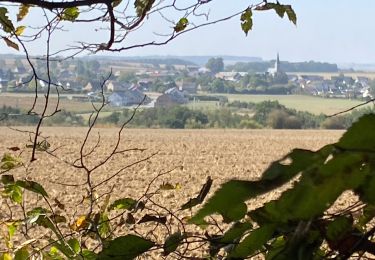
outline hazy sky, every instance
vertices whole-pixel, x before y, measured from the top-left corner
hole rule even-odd
[[[360,63],[375,63],[375,0],[280,0],[282,4],[292,3],[298,17],[298,23],[297,27],[290,23],[287,18],[281,19],[272,11],[254,13],[254,30],[246,37],[240,28],[240,23],[238,18],[189,33],[173,41],[166,46],[137,49],[115,55],[131,56],[138,55],[233,55],[261,57],[265,59],[273,59],[278,51],[282,60],[297,61],[305,61],[312,60],[345,63],[355,62]],[[241,10],[250,0],[215,0],[215,6],[211,8],[211,17],[222,17],[236,10]],[[57,48],[64,46],[67,42],[85,34],[86,39],[98,40],[103,34],[95,33],[94,29],[88,27],[87,30],[80,28],[62,36],[56,37],[54,43]],[[136,38],[131,40],[135,42],[145,39],[150,36],[150,31],[161,32],[162,23],[154,23],[143,33],[139,32]],[[40,45],[31,46],[33,52],[41,53],[44,48]],[[0,53],[9,53],[9,49],[1,42]],[[34,21],[41,18],[30,16]]]

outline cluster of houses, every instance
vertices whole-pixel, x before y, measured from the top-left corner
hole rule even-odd
[[[178,86],[167,89],[163,94],[159,95],[153,99],[146,95],[145,92],[148,91],[147,84],[135,83],[120,83],[113,81],[108,81],[104,86],[104,92],[108,102],[112,106],[120,107],[121,106],[146,105],[153,107],[170,107],[176,105],[188,103],[188,95],[197,93],[197,88],[196,84],[190,82],[186,83],[182,81],[177,83]],[[101,98],[100,92],[100,88],[97,84],[95,88],[90,82],[84,89],[87,93],[87,95],[91,101]]]
[[[310,95],[333,98],[358,98],[369,99],[373,98],[370,92],[370,78],[362,76],[356,76],[355,78],[343,75],[335,76],[328,78],[323,76],[311,74],[306,75],[293,73],[285,73],[288,77],[288,81],[298,87],[296,92]],[[240,82],[242,78],[248,74],[248,72],[219,72],[214,77],[233,82]],[[267,74],[273,76],[284,73],[281,69],[279,56],[278,54],[274,66],[268,69]]]
[[[92,80],[84,85],[80,85],[76,80],[78,76],[75,70],[70,66],[59,69],[58,77],[60,80],[55,83],[76,93],[70,98],[85,101],[92,101],[101,98],[100,91],[104,90],[105,96],[110,105],[115,106],[128,106],[137,105],[143,102],[144,105],[160,107],[167,107],[179,104],[184,104],[188,102],[188,96],[196,94],[200,88],[194,81],[184,80],[173,82],[172,87],[168,89],[163,93],[159,95],[151,97],[146,96],[144,92],[149,92],[157,80],[168,82],[167,78],[176,77],[176,70],[167,69],[141,68],[135,73],[136,79],[133,83],[119,82],[118,79],[121,75],[120,71],[114,72],[114,79],[104,83],[97,80]],[[372,98],[369,85],[370,79],[366,77],[359,77],[353,78],[342,75],[332,77],[328,79],[322,76],[312,74],[308,75],[292,73],[284,73],[281,69],[279,55],[278,55],[273,67],[269,69],[266,73],[273,76],[282,73],[288,76],[289,82],[298,87],[298,92],[311,95],[342,98]],[[30,91],[30,85],[25,84],[31,77],[30,72],[19,62],[11,68],[0,69],[0,92],[11,91],[15,92]],[[195,78],[202,74],[206,74],[227,81],[238,82],[249,73],[245,72],[220,72],[216,74],[212,74],[208,69],[197,66],[185,66],[184,71],[186,78]],[[38,87],[42,88],[46,88],[46,83],[42,81],[38,81]],[[33,81],[28,84],[35,83]]]

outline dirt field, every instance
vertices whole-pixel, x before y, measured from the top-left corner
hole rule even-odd
[[[146,148],[143,152],[133,151],[117,156],[106,165],[92,172],[92,180],[94,185],[102,181],[123,167],[157,152],[151,159],[124,170],[102,187],[98,187],[96,196],[100,196],[113,187],[113,194],[109,201],[124,197],[131,197],[137,199],[145,192],[148,184],[157,174],[178,167],[177,169],[157,180],[150,190],[155,190],[164,182],[181,185],[181,189],[172,191],[164,191],[155,198],[163,205],[171,209],[177,209],[190,198],[198,193],[207,176],[212,176],[214,184],[210,194],[219,187],[220,183],[231,178],[250,179],[256,179],[269,164],[294,148],[301,148],[318,149],[324,145],[335,141],[342,135],[342,131],[299,131],[253,130],[249,131],[239,130],[143,130],[131,129],[124,132],[122,141],[120,145],[121,149],[138,148]],[[28,134],[13,131],[7,128],[0,128],[0,155],[9,152],[8,148],[16,146],[24,150],[21,156],[27,166],[26,170],[22,167],[13,171],[16,178],[26,177],[30,180],[40,182],[46,189],[52,201],[55,197],[66,206],[68,212],[74,212],[67,217],[70,224],[87,209],[87,200],[83,199],[86,195],[85,186],[72,187],[67,185],[84,183],[87,177],[82,170],[76,169],[57,159],[44,153],[38,153],[38,160],[30,164],[26,162],[30,157],[30,151],[24,147],[29,138]],[[47,136],[52,150],[57,148],[56,155],[66,161],[73,162],[79,155],[79,148],[85,132],[84,128],[45,128],[42,136]],[[93,153],[90,157],[89,167],[102,160],[109,152],[115,141],[116,133],[114,129],[95,129],[93,138],[88,141],[88,151],[96,144],[97,132],[100,131],[101,143],[97,153]],[[36,205],[36,199],[32,197],[27,198],[29,206]],[[278,194],[276,192],[269,195],[268,199]]]

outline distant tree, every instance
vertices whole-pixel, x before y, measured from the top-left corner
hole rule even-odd
[[[135,73],[131,72],[122,72],[118,78],[119,83],[120,82],[133,83],[137,81],[137,77],[136,77]]]
[[[375,80],[374,80],[370,82],[369,87],[369,93],[373,99],[375,96]]]
[[[222,58],[220,57],[216,58],[210,58],[207,63],[205,67],[211,70],[211,72],[215,73],[220,72],[224,70],[224,63]]]
[[[91,60],[87,62],[87,69],[88,69],[92,72],[98,72],[101,66],[99,62],[96,60]]]

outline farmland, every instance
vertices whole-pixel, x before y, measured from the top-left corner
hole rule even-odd
[[[296,147],[301,148],[317,149],[328,143],[336,141],[341,135],[343,131],[309,130],[298,131],[288,130],[253,130],[249,131],[241,130],[170,130],[130,129],[125,131],[121,144],[121,148],[146,148],[144,152],[130,152],[121,156],[117,156],[104,168],[93,174],[94,182],[99,182],[113,173],[116,169],[157,152],[154,157],[127,170],[109,183],[107,188],[114,186],[114,197],[125,196],[140,197],[147,185],[156,174],[181,166],[155,184],[156,187],[163,182],[178,183],[182,185],[182,189],[174,194],[169,194],[173,199],[170,206],[176,207],[189,197],[198,192],[206,177],[211,176],[214,180],[214,189],[217,189],[219,184],[230,178],[253,179],[258,178],[270,163]],[[51,156],[41,153],[38,160],[32,164],[27,177],[41,183],[46,187],[52,198],[59,197],[63,203],[71,205],[78,205],[79,198],[83,195],[85,189],[77,192],[76,188],[63,186],[55,183],[77,184],[83,182],[84,178],[83,172],[71,167]],[[52,149],[59,147],[56,154],[65,160],[72,161],[79,156],[79,147],[85,132],[85,128],[43,128],[43,136],[47,136]],[[6,148],[17,146],[23,150],[29,139],[29,135],[18,132],[5,128],[0,128],[0,155],[10,151]],[[97,162],[108,153],[109,149],[113,145],[116,131],[112,129],[100,129],[101,144],[97,152],[91,156],[90,164]],[[96,144],[98,129],[95,128],[93,138],[89,139],[90,148]],[[30,155],[30,150],[25,150],[22,154],[22,158],[26,163]],[[24,176],[24,169],[16,169],[18,177]]]
[[[251,102],[258,103],[264,101],[270,100],[272,101],[277,100],[281,104],[289,108],[295,109],[299,111],[306,111],[314,114],[318,114],[322,113],[328,115],[336,113],[347,109],[362,103],[362,101],[358,100],[343,99],[333,98],[325,98],[303,95],[249,95],[229,94],[225,94],[229,101],[234,101]]]

